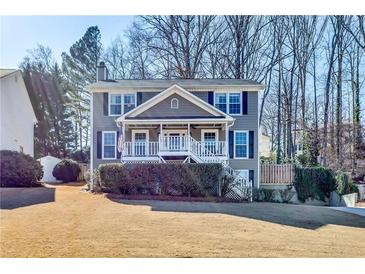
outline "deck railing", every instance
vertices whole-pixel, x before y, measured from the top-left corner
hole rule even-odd
[[[149,156],[157,156],[159,151],[159,142],[124,142],[123,145],[123,156],[146,157]]]
[[[136,142],[130,141],[123,142],[123,147],[122,151],[123,156],[140,157],[154,156],[158,156],[162,152],[185,152],[194,151],[194,153],[200,157],[204,157],[206,158],[212,155],[219,156],[227,156],[227,145],[225,141],[217,141],[207,142],[197,141],[193,139],[186,136],[164,136],[159,138],[159,141],[139,142],[141,141]],[[190,141],[194,140],[194,142]]]
[[[189,149],[189,139],[186,137],[188,136],[160,136],[159,140],[160,144],[160,151],[178,152],[183,151],[188,151]]]

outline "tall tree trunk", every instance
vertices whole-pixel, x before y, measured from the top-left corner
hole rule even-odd
[[[330,50],[330,54],[328,68],[327,73],[325,90],[324,95],[324,120],[322,150],[322,165],[327,166],[327,158],[328,148],[327,150],[328,142],[328,136],[329,106],[330,100],[331,84],[331,80],[332,76],[334,59],[335,49],[335,36],[334,38],[333,36]]]

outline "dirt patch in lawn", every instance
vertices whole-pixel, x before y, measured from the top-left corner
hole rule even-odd
[[[104,195],[94,195],[81,191],[80,184],[66,185],[49,186],[54,195],[45,194],[49,199],[41,200],[40,188],[26,189],[15,189],[20,195],[7,189],[0,189],[2,199],[7,199],[7,204],[16,205],[1,210],[0,247],[1,257],[365,257],[365,218],[359,216],[322,207],[265,203],[240,204],[230,203],[185,202],[129,200],[111,199]],[[34,197],[28,204],[26,197]]]

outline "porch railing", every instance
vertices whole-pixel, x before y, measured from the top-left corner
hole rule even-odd
[[[139,157],[154,156],[158,156],[159,148],[159,142],[124,142],[123,145],[123,156],[132,156]]]
[[[179,151],[188,151],[189,149],[189,145],[188,138],[185,136],[160,136],[159,140],[160,144],[160,151],[178,152]]]
[[[158,156],[160,152],[188,152],[190,151],[200,157],[207,158],[211,157],[211,155],[220,156],[227,156],[227,146],[225,141],[216,141],[208,142],[196,141],[195,139],[184,136],[170,136],[166,137],[164,136],[159,138],[159,141],[140,142],[136,142],[130,141],[123,142],[123,150],[122,155],[125,156],[137,157],[150,156]]]

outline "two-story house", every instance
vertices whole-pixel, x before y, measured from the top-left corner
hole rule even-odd
[[[243,177],[252,181],[254,186],[259,187],[258,114],[258,105],[259,91],[263,89],[263,85],[254,81],[237,79],[178,79],[170,80],[108,80],[107,75],[107,69],[102,62],[97,68],[97,82],[87,87],[91,93],[91,139],[93,140],[91,150],[91,168],[97,168],[99,164],[121,162],[180,162],[215,163],[220,162],[231,167]]]

